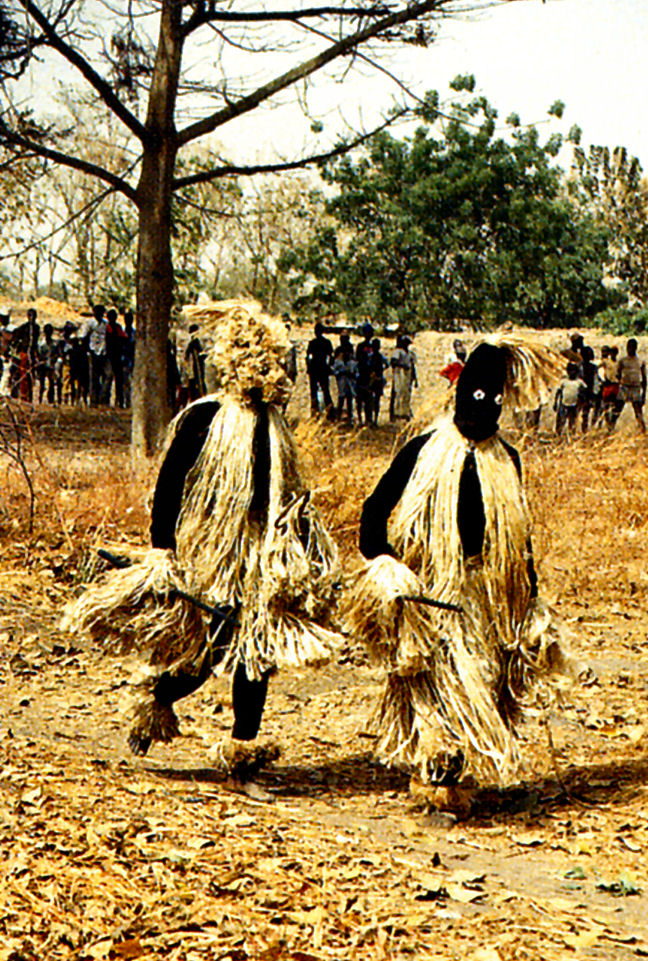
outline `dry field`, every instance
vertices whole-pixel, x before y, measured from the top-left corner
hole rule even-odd
[[[500,961],[575,958],[629,959],[648,955],[648,795],[646,630],[648,503],[647,445],[625,413],[618,434],[558,444],[549,433],[519,438],[535,519],[535,548],[543,595],[553,601],[571,626],[573,650],[596,674],[551,715],[552,753],[545,728],[531,718],[522,730],[525,764],[519,784],[505,792],[480,791],[469,819],[458,823],[417,809],[405,776],[374,763],[369,719],[380,681],[354,647],[328,669],[273,679],[262,733],[282,745],[282,757],[259,778],[274,803],[232,792],[209,766],[207,752],[232,723],[227,686],[218,680],[178,705],[184,737],[169,746],[156,746],[145,760],[129,756],[119,712],[130,665],[103,656],[56,630],[60,609],[93,572],[96,547],[146,543],[146,495],[153,475],[131,468],[127,419],[123,413],[39,410],[28,415],[26,456],[36,495],[33,534],[28,533],[28,499],[23,477],[3,456],[0,464],[0,961],[162,958],[279,961],[413,958]],[[318,501],[350,567],[357,561],[355,543],[360,503],[390,459],[398,438],[389,427],[354,433],[306,421],[296,430]]]

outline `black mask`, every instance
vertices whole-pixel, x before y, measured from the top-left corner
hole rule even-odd
[[[487,344],[480,344],[471,352],[457,382],[454,423],[460,432],[470,440],[479,441],[487,439],[497,431],[499,418],[501,414],[506,371],[506,352],[501,348]]]

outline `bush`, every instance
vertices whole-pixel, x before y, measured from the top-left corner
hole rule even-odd
[[[621,335],[644,334],[648,328],[648,308],[632,308],[620,306],[616,307],[609,307],[595,315],[589,322],[589,326],[599,328],[614,335]]]

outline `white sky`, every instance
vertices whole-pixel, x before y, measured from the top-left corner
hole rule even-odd
[[[547,109],[557,98],[566,101],[566,121],[582,126],[585,142],[625,146],[640,158],[648,170],[648,124],[646,120],[646,65],[648,57],[648,2],[644,0],[547,0],[526,0],[488,11],[472,22],[445,23],[438,47],[429,49],[429,68],[433,86],[464,72],[474,73],[483,92],[505,118],[512,109],[519,112],[524,123],[543,119]]]
[[[583,128],[583,144],[623,145],[639,157],[648,173],[648,123],[644,123],[648,50],[648,0],[515,0],[457,19],[443,21],[437,41],[426,50],[410,47],[396,61],[385,61],[400,78],[408,80],[419,92],[438,88],[442,98],[449,96],[448,82],[459,73],[474,73],[480,90],[498,110],[501,123],[514,110],[525,124],[546,121],[548,107],[559,98],[567,104],[562,130],[566,131],[576,122]],[[325,149],[340,127],[338,99],[342,99],[344,116],[352,126],[371,127],[389,105],[396,88],[384,76],[374,74],[369,78],[359,78],[341,88],[316,81],[307,96],[312,115],[325,122],[325,133],[319,138],[312,136],[295,106],[261,111],[221,128],[215,136],[233,160],[245,163],[272,156],[293,157],[301,149]],[[50,107],[52,88],[48,89],[39,70],[32,76],[31,101]],[[276,55],[270,75],[294,65],[292,59]],[[203,48],[205,76],[210,72],[209,46]],[[53,72],[53,79],[70,75],[59,64]]]
[[[646,69],[648,58],[648,0],[520,0],[459,19],[447,20],[441,26],[437,41],[426,50],[411,47],[394,70],[400,77],[408,77],[419,90],[438,89],[442,98],[448,95],[448,83],[458,74],[475,73],[479,89],[498,110],[501,123],[514,110],[525,124],[547,120],[547,109],[558,98],[566,103],[564,130],[577,122],[583,129],[583,144],[624,145],[640,159],[648,172],[648,139]],[[356,82],[352,97],[348,97],[345,112],[350,123],[358,120],[358,109],[353,102],[359,99],[365,124],[369,125],[389,102],[393,86],[384,78]],[[287,124],[274,115],[241,124],[244,144],[272,142],[280,153],[286,153]],[[315,114],[325,120],[329,93],[323,88],[319,97],[316,91],[308,97]],[[227,133],[218,134],[227,145],[238,130],[232,124]]]

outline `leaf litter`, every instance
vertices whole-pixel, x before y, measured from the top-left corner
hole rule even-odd
[[[231,790],[209,766],[206,749],[225,734],[231,721],[227,686],[217,681],[181,704],[183,738],[141,762],[128,756],[119,712],[129,666],[99,656],[56,631],[57,613],[92,567],[97,544],[142,544],[146,538],[145,494],[152,474],[133,473],[127,448],[127,423],[116,415],[107,425],[87,411],[80,451],[76,417],[61,410],[55,444],[48,437],[48,420],[34,427],[40,466],[37,473],[36,542],[26,534],[26,501],[17,479],[0,498],[0,759],[0,961],[125,958],[216,959],[468,958],[495,959],[630,958],[648,955],[645,783],[648,770],[642,739],[648,697],[645,658],[643,550],[636,536],[626,539],[618,521],[631,503],[638,516],[648,517],[648,473],[643,442],[630,436],[559,447],[522,442],[536,525],[536,554],[544,589],[573,623],[576,652],[594,666],[598,683],[574,691],[551,720],[555,753],[552,757],[542,728],[533,721],[523,727],[525,766],[520,785],[507,792],[480,791],[468,822],[444,823],[417,809],[407,790],[407,778],[373,763],[367,722],[380,682],[359,651],[348,650],[339,666],[274,679],[263,732],[283,746],[282,758],[259,777],[274,803],[261,803]],[[360,499],[388,462],[396,438],[387,430],[346,436],[326,428],[301,435],[304,458],[314,460],[321,507],[351,564]]]

